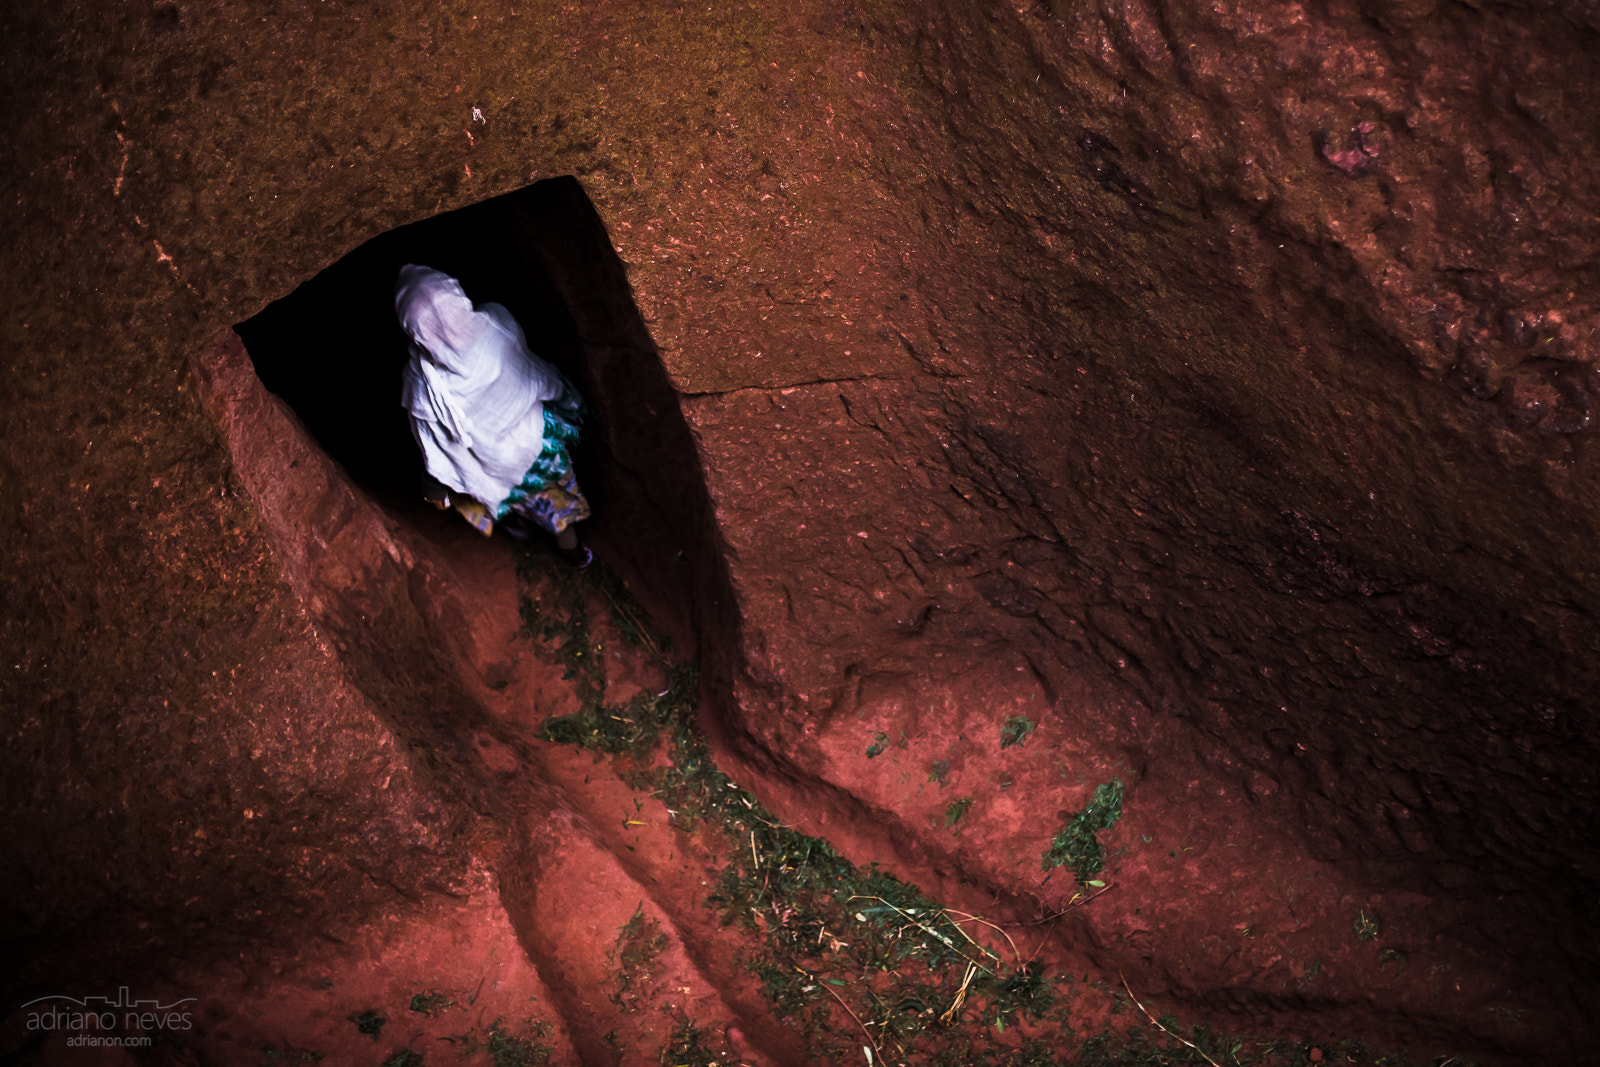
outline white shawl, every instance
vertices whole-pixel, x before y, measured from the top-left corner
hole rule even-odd
[[[541,452],[544,426],[542,401],[559,398],[565,387],[558,370],[529,351],[522,329],[504,306],[490,303],[476,309],[456,279],[426,267],[407,265],[399,271],[395,307],[401,324],[412,340],[411,359],[404,372],[402,400],[429,473],[449,488],[471,496],[495,513]]]

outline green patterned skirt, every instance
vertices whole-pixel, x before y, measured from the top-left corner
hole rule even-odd
[[[497,509],[496,522],[511,522],[507,529],[531,523],[557,535],[572,523],[591,517],[591,511],[573,472],[569,447],[578,441],[580,423],[585,413],[583,402],[570,387],[560,400],[544,403],[544,437],[542,450],[524,477]]]

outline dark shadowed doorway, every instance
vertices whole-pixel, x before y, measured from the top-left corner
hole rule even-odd
[[[698,455],[675,391],[636,305],[622,264],[599,216],[577,179],[550,179],[477,204],[395,229],[365,243],[237,327],[261,382],[291,407],[326,453],[345,469],[353,483],[398,516],[416,515],[428,507],[421,499],[422,460],[400,403],[401,376],[409,346],[394,314],[393,295],[398,268],[409,262],[430,266],[457,277],[475,303],[500,302],[521,322],[531,349],[566,372],[583,393],[592,410],[574,459],[596,515],[585,527],[585,538],[635,583],[638,592],[676,638],[694,645],[712,614],[721,618],[731,603]]]

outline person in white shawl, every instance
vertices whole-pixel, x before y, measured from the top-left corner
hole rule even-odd
[[[516,536],[527,536],[530,524],[547,529],[565,551],[581,551],[571,524],[591,514],[573,473],[568,446],[575,441],[584,412],[582,400],[561,372],[528,349],[523,330],[505,307],[491,302],[476,308],[457,280],[437,270],[412,264],[399,270],[395,303],[397,315],[411,342],[411,357],[403,376],[402,400],[433,484],[425,494],[439,507],[453,506],[480,531],[488,535],[498,521]]]

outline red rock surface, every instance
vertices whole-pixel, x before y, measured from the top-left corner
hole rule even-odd
[[[1069,898],[1065,872],[1039,870],[1050,837],[1111,776],[1127,784],[1123,818],[1106,834],[1109,891],[1048,930],[1043,959],[1128,984],[1163,1010],[1253,1033],[1322,1031],[1490,1062],[1578,1062],[1593,1035],[1597,650],[1594,460],[1597,14],[1577,1],[1545,4],[1016,4],[963,13],[881,2],[679,9],[615,5],[14,5],[0,18],[6,115],[4,377],[11,407],[0,454],[6,775],[8,1001],[148,980],[149,993],[206,991],[205,1063],[269,1042],[355,1058],[362,998],[403,998],[418,967],[453,987],[493,972],[476,1027],[531,995],[558,1056],[604,1062],[603,1025],[634,1049],[658,1048],[679,1009],[736,1038],[724,1054],[799,1061],[804,1043],[763,1003],[695,883],[717,860],[617,816],[632,795],[608,766],[524,736],[575,699],[555,668],[520,649],[508,556],[427,519],[384,509],[327,460],[219,337],[372,236],[558,174],[576,174],[614,245],[641,315],[568,285],[577,317],[621,324],[585,353],[604,428],[597,483],[616,505],[596,542],[704,667],[707,725],[724,766],[785,820],[960,907],[1020,930]],[[642,1018],[600,991],[617,928],[639,909],[671,935]],[[1039,724],[1027,743],[1001,749],[1000,723],[1018,714]],[[622,690],[652,681],[642,660],[611,680]]]

